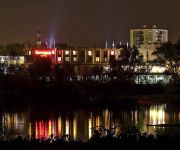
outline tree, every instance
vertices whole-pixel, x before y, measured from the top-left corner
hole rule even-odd
[[[75,70],[74,65],[71,64],[67,62],[65,63],[64,63],[62,67],[63,67],[64,76],[64,80],[66,81],[75,80]]]
[[[5,55],[5,50],[3,45],[0,45],[0,55],[3,56]]]
[[[57,64],[56,64],[53,69],[54,69],[54,74],[56,82],[62,82],[65,75],[65,73],[64,66]]]
[[[122,46],[121,54],[120,55],[118,59],[116,60],[114,56],[111,56],[109,61],[110,63],[110,77],[113,78],[117,78],[118,80],[132,82],[133,80],[132,76],[133,77],[135,73],[135,69],[137,65],[142,63],[142,56],[140,54],[138,49],[134,47],[135,48],[131,48],[126,46]]]
[[[30,66],[29,70],[31,77],[32,78],[36,80],[41,77],[42,79],[46,79],[44,78],[48,76],[49,77],[50,77],[52,72],[51,60],[47,58],[48,59],[44,58],[36,58],[34,61],[33,65]]]
[[[131,51],[130,58],[130,63],[134,65],[135,64],[142,64],[143,60],[143,56],[140,54],[138,49],[136,49],[138,48],[134,46],[134,47],[129,50]]]
[[[23,44],[17,43],[10,43],[6,45],[5,48],[6,55],[13,56],[23,56],[24,54],[23,50],[24,46]]]
[[[172,76],[175,83],[179,78],[179,70],[180,54],[180,38],[174,45],[172,42],[168,42],[164,43],[158,48],[157,48],[153,54],[157,56],[157,60],[160,64],[165,66],[168,73],[170,73]]]

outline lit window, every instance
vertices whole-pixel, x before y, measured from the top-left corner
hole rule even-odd
[[[92,56],[92,51],[88,51],[88,55],[91,56]]]
[[[77,55],[77,51],[73,51],[73,55]]]
[[[69,61],[69,57],[65,57],[65,61]]]
[[[61,62],[62,58],[61,60],[61,57],[58,57],[58,62]]]
[[[100,58],[98,57],[96,57],[96,62],[99,62],[100,60]]]
[[[52,54],[55,54],[55,52],[56,51],[52,50]]]
[[[115,52],[113,51],[111,51],[111,55],[115,55]]]
[[[32,54],[30,50],[29,53],[30,56]]]
[[[77,61],[77,57],[73,57],[73,61]]]
[[[65,55],[69,55],[69,51],[65,51]]]

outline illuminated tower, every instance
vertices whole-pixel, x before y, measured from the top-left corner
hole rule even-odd
[[[137,29],[131,29],[130,32],[130,47],[133,48],[133,46],[137,47],[139,50],[140,54],[142,54],[145,63],[146,62],[152,61],[156,59],[156,56],[152,54],[156,49],[160,47],[162,43],[164,43],[168,41],[168,30],[160,28],[156,28],[158,27],[155,25],[151,26],[145,25],[141,28]]]
[[[42,43],[41,40],[41,35],[40,30],[38,30],[37,35],[37,46],[40,47]]]

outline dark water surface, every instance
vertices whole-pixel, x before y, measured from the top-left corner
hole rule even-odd
[[[48,138],[52,134],[60,137],[64,135],[69,134],[72,139],[76,140],[87,141],[92,135],[92,127],[96,127],[98,129],[100,125],[107,129],[115,128],[115,133],[118,134],[125,131],[130,126],[136,126],[142,132],[146,132],[150,134],[155,134],[157,130],[161,133],[176,134],[180,134],[180,102],[174,101],[169,102],[165,102],[153,101],[149,100],[147,101],[139,101],[138,103],[126,106],[127,105],[112,107],[110,108],[106,107],[100,108],[96,106],[92,108],[82,108],[70,109],[62,108],[62,106],[58,108],[59,103],[55,109],[49,107],[39,106],[40,107],[29,106],[18,108],[16,105],[16,108],[7,108],[1,105],[0,114],[1,127],[0,130],[0,137],[6,139],[11,139],[15,138],[19,135],[25,137],[28,135],[30,136],[35,135],[36,138]],[[161,125],[168,124],[172,126],[147,126],[150,125]],[[107,135],[106,131],[103,131],[103,135]]]

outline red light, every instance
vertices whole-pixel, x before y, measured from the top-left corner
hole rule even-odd
[[[46,58],[51,59],[52,64],[54,64],[61,63],[63,60],[63,50],[51,49],[34,49],[33,52],[33,56],[34,58],[38,58],[38,57],[46,59]]]
[[[36,50],[35,53],[37,55],[51,55],[51,51],[47,50]]]

